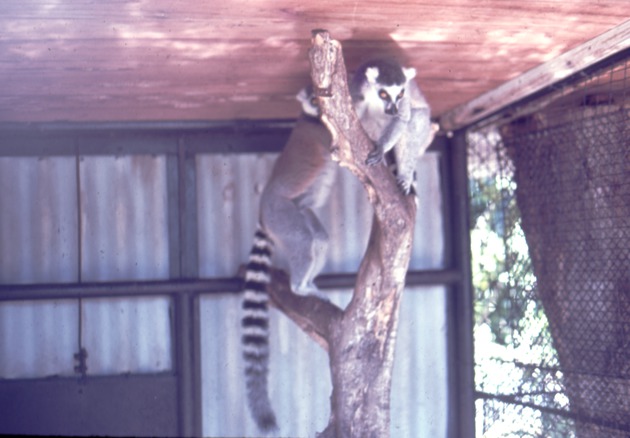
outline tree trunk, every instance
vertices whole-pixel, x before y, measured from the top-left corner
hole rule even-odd
[[[547,314],[554,343],[558,353],[572,416],[577,418],[576,429],[579,437],[624,436],[630,428],[630,139],[627,131],[629,110],[620,106],[608,105],[595,108],[579,108],[555,116],[554,127],[546,126],[552,121],[544,113],[515,122],[502,131],[505,147],[514,164],[517,200],[537,282],[537,291]]]
[[[346,71],[339,42],[331,39],[326,31],[314,31],[312,48],[310,54],[313,82],[323,113],[322,119],[331,132],[333,140],[333,158],[351,170],[363,184],[374,209],[374,216],[368,248],[360,266],[352,299],[344,312],[332,304],[312,296],[304,297],[291,293],[286,277],[277,271],[273,273],[270,295],[275,305],[329,352],[332,379],[331,416],[328,426],[319,436],[324,437],[388,437],[390,432],[390,392],[399,305],[410,258],[416,210],[413,196],[404,197],[386,166],[366,167],[365,160],[373,145],[364,132],[354,111],[348,89]]]

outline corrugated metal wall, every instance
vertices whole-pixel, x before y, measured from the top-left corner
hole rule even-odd
[[[90,157],[81,157],[80,168],[81,204],[82,281],[146,280],[167,279],[169,274],[166,174],[165,156]]]
[[[35,283],[166,279],[169,275],[167,173],[165,156],[134,155],[37,158],[0,158],[0,283]],[[87,373],[91,375],[166,371],[172,369],[171,298],[158,297],[0,302],[0,378],[36,377],[74,374],[74,355],[82,345],[88,352]],[[445,291],[444,287],[408,289],[403,300],[392,403],[393,436],[445,436],[447,411]],[[275,159],[276,154],[209,154],[196,157],[199,258],[200,277],[232,277],[246,260],[258,214],[258,199]],[[203,434],[209,436],[257,435],[246,410],[240,358],[240,295],[222,294],[200,297]],[[284,436],[310,436],[325,426],[329,413],[330,381],[326,354],[283,316],[275,311],[272,323],[272,395]],[[332,239],[325,273],[356,271],[367,245],[372,213],[362,188],[348,171],[340,169],[332,198],[319,214]],[[420,205],[411,267],[416,270],[442,267],[444,247],[439,162],[438,154],[428,153],[418,164],[418,193]],[[332,301],[345,304],[350,298],[349,292],[330,292]]]
[[[75,159],[66,157],[42,158],[11,158],[1,157],[0,165],[0,282],[6,283],[63,282],[75,282],[78,278],[78,249]],[[78,302],[74,300],[52,300],[37,302],[0,303],[0,377],[9,378],[61,375],[70,375],[74,373],[73,354],[77,351],[78,329]]]
[[[86,281],[153,280],[169,277],[165,156],[80,157],[77,169],[77,157],[22,157],[0,158],[0,283],[50,283]],[[170,297],[144,297],[140,298],[123,298],[0,302],[0,378],[27,378],[74,374],[74,356],[83,346],[87,351],[87,375],[136,372],[157,372],[172,369]]]
[[[446,287],[425,287],[407,288],[401,304],[400,323],[397,342],[392,387],[391,408],[392,422],[391,437],[420,437],[443,438],[447,436],[447,418],[449,410],[447,400],[448,385],[447,380]]]
[[[29,378],[74,375],[76,362],[74,356],[79,350],[79,321],[81,321],[81,346],[88,352],[86,375],[98,375],[155,372],[167,371],[172,368],[172,356],[170,312],[171,302],[167,297],[87,299],[80,300],[55,300],[4,302],[0,303],[0,378]],[[80,308],[83,318],[78,318]]]
[[[261,192],[268,177],[277,154],[239,155],[208,154],[197,156],[198,231],[199,235],[199,270],[202,277],[232,276],[247,259],[258,218],[258,207]],[[328,259],[323,272],[356,272],[365,250],[371,226],[372,212],[364,190],[353,175],[345,169],[339,168],[335,185],[328,203],[317,213],[329,233],[330,241]],[[417,180],[419,207],[412,258],[410,269],[428,269],[443,267],[444,244],[439,165],[439,154],[427,153],[417,164]]]
[[[401,306],[400,322],[392,387],[392,437],[445,437],[448,411],[447,401],[446,332],[445,291],[443,287],[406,289]],[[204,436],[227,437],[260,436],[250,417],[245,401],[240,342],[240,296],[227,294],[222,296],[206,296],[201,299],[202,420]],[[271,333],[270,394],[280,427],[278,436],[311,437],[325,428],[329,418],[331,386],[327,354],[280,312],[272,311],[270,326]],[[328,292],[332,302],[344,306],[350,299],[350,292]]]
[[[392,395],[392,436],[445,436],[447,408],[446,294],[444,287],[407,289],[403,300]],[[246,260],[257,221],[259,197],[276,155],[206,155],[198,157],[197,170],[200,271],[204,276],[232,276]],[[240,296],[226,295],[201,297],[201,335],[203,430],[204,436],[259,436],[250,418],[245,401],[240,342]],[[329,416],[331,386],[327,354],[279,312],[272,311],[270,392],[283,436],[312,436],[325,427]],[[362,187],[347,170],[340,168],[330,201],[318,214],[330,234],[329,257],[324,272],[356,272],[366,247],[373,213]],[[418,162],[417,179],[419,209],[411,266],[415,269],[442,268],[444,256],[444,240],[438,153],[428,153]],[[330,292],[331,301],[344,305],[350,300],[350,292]]]
[[[74,374],[74,361],[73,356],[78,350],[78,300],[55,300],[53,301],[28,301],[0,303],[0,378],[25,378],[61,375],[65,376]]]
[[[270,173],[277,154],[238,155],[230,154],[210,154],[197,156],[196,160],[199,251],[199,272],[201,277],[223,277],[235,275],[240,265],[246,260],[245,256],[250,250],[253,235],[258,219],[257,209],[261,192]]]
[[[75,162],[73,157],[28,158],[24,157],[0,157],[0,283],[31,283],[76,282],[78,278],[78,233],[77,196]]]
[[[171,300],[167,297],[140,297],[136,298],[111,298],[82,300],[82,343],[88,352],[87,371],[88,375],[139,373],[169,371],[172,367],[172,350],[170,312]]]
[[[90,157],[80,158],[78,176],[75,156],[46,158],[20,157],[0,158],[0,271],[0,283],[38,283],[164,279],[169,277],[168,252],[166,184],[165,156]],[[80,204],[78,199],[77,184],[80,179]],[[79,230],[79,207],[81,226]]]

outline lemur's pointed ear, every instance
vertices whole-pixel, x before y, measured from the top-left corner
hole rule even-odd
[[[408,81],[415,78],[416,74],[416,69],[412,67],[408,67],[410,68],[403,68],[403,72],[405,76]]]
[[[375,84],[379,75],[379,71],[378,67],[368,67],[365,72],[365,75],[369,83],[374,84]]]

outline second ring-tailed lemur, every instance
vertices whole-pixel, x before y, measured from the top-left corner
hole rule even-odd
[[[261,196],[258,228],[256,232],[245,275],[242,325],[243,333],[242,340],[248,403],[259,430],[268,433],[278,428],[268,395],[267,380],[269,355],[268,338],[268,295],[266,290],[273,251],[275,266],[278,259],[288,268],[292,290],[299,293],[318,293],[313,281],[325,264],[328,241],[328,234],[313,211],[326,201],[335,177],[335,166],[330,155],[331,137],[328,130],[320,121],[317,100],[308,89],[304,89],[296,96],[302,105],[303,111],[274,167]]]
[[[416,159],[431,145],[437,127],[430,122],[430,107],[415,81],[416,69],[406,68],[391,60],[372,60],[362,65],[354,75],[350,84],[350,90],[356,112],[366,133],[375,144],[375,149],[368,154],[365,164],[374,165],[384,160],[385,154],[393,148],[396,163],[398,184],[405,194],[409,194],[413,182]]]

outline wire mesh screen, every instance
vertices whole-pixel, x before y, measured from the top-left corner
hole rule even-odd
[[[506,116],[468,130],[473,266],[473,280],[476,294],[475,361],[477,400],[477,437],[627,437],[630,433],[630,57],[589,73],[521,107],[511,108],[509,122]]]

